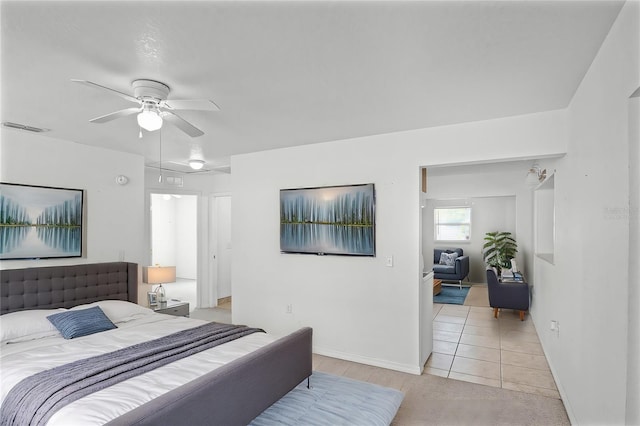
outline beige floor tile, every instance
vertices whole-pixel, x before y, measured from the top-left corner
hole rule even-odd
[[[467,318],[468,312],[464,311],[452,310],[448,310],[442,309],[439,314],[439,315],[457,317],[465,319]]]
[[[535,327],[533,322],[529,322],[525,321],[523,322],[516,319],[502,319],[502,318],[497,321],[499,322],[501,331],[514,330],[523,332],[536,333]]]
[[[556,386],[550,371],[541,370],[504,364],[502,366],[502,378],[503,382],[515,383],[542,388],[557,390]]]
[[[500,330],[500,335],[501,339],[506,341],[521,342],[526,342],[539,343],[538,337],[536,333],[522,330],[515,330],[512,329],[508,330]]]
[[[437,340],[433,340],[433,352],[441,353],[442,354],[455,355],[457,347],[457,343],[453,342],[449,342]]]
[[[485,311],[470,311],[468,315],[468,319],[474,319],[487,320],[496,321],[493,317],[493,313],[490,309]]]
[[[473,312],[485,312],[490,311],[488,312],[493,312],[493,309],[489,307],[483,307],[475,306],[471,306],[470,309],[470,313]]]
[[[492,379],[483,377],[466,374],[450,371],[448,378],[458,380],[479,384],[486,385],[494,387],[500,387],[500,380],[496,379]]]
[[[467,334],[463,332],[459,342],[465,344],[475,346],[480,346],[489,348],[500,349],[500,341],[499,337],[495,336],[482,336]]]
[[[486,378],[500,380],[500,364],[496,363],[472,359],[460,357],[455,357],[452,364],[451,369],[452,372],[467,374],[475,376],[485,377]]]
[[[463,328],[463,333],[473,335],[484,336],[499,337],[500,333],[498,329],[494,328],[480,327],[467,324]]]
[[[502,350],[525,353],[537,355],[544,355],[542,347],[539,343],[526,342],[505,340],[501,340],[500,347]]]
[[[449,374],[449,370],[443,370],[435,368],[429,367],[425,367],[424,372],[424,373],[442,377],[447,378]]]
[[[531,318],[528,312],[525,313],[524,321],[520,321],[520,315],[518,310],[506,309],[500,309],[499,312],[499,319],[504,320],[512,320],[520,322],[526,322],[524,323],[531,321]]]
[[[435,317],[434,321],[461,324],[465,324],[466,318],[464,317],[460,317],[448,315],[445,315],[441,313]]]
[[[433,340],[433,352],[425,367],[424,373],[470,382],[559,399],[559,395],[541,346],[532,318],[527,314],[524,321],[520,321],[518,311],[502,310],[498,319],[493,318],[493,309],[485,307],[434,304]],[[322,358],[318,362],[314,357],[314,366],[317,361],[321,367],[325,367]],[[408,386],[409,381],[404,381],[402,386]]]
[[[501,353],[501,360],[502,364],[505,364],[535,369],[549,371],[549,367],[545,357],[542,355],[538,355],[502,350]]]
[[[533,394],[539,395],[551,398],[560,399],[560,395],[558,391],[553,389],[539,388],[539,387],[524,385],[526,384],[508,382],[502,381],[502,388],[511,390]]]
[[[451,323],[437,321],[433,321],[433,329],[436,330],[446,331],[458,333],[461,333],[465,325],[461,324]]]
[[[500,351],[499,349],[490,348],[478,346],[474,346],[460,343],[458,346],[455,355],[457,357],[462,357],[486,361],[500,363],[501,360]]]
[[[497,320],[493,319],[483,319],[469,318],[471,319],[467,319],[466,323],[467,325],[471,325],[479,327],[492,328],[499,329],[499,323]]]
[[[433,339],[436,340],[441,340],[441,341],[457,343],[460,339],[461,333],[457,333],[438,330],[434,330],[433,333]]]
[[[469,306],[459,305],[450,304],[446,304],[442,306],[442,310],[446,312],[463,312],[467,313],[471,310]]]
[[[449,370],[453,361],[454,356],[440,353],[432,352],[432,353],[427,362],[425,367],[429,367],[444,370]]]

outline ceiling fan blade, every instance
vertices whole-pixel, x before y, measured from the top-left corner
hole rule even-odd
[[[121,97],[129,101],[137,103],[142,103],[138,99],[128,94],[97,84],[87,80],[71,79],[71,81],[95,88],[108,91]]]
[[[182,118],[172,112],[168,111],[162,111],[160,114],[163,119],[170,123],[174,125],[187,134],[192,137],[198,137],[204,135],[204,132],[194,126]]]
[[[167,108],[173,110],[193,110],[216,111],[220,111],[220,108],[212,101],[205,99],[199,99],[195,100],[167,100],[162,103]]]
[[[136,114],[136,113],[140,112],[141,108],[136,107],[132,107],[101,116],[90,120],[89,121],[93,123],[103,123],[114,120],[118,118],[124,117],[130,115]]]

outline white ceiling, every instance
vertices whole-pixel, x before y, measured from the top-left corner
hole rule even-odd
[[[229,155],[269,149],[557,109],[567,106],[622,6],[622,1],[581,1],[350,1],[238,1],[234,2],[200,1],[55,2],[1,1],[2,120],[51,129],[47,136],[144,155],[149,163],[159,160],[159,132],[147,133],[140,140],[134,115],[103,124],[88,123],[89,119],[134,105],[122,99],[69,81],[82,78],[131,94],[131,81],[141,78],[160,80],[172,88],[168,99],[208,98],[220,106],[221,112],[184,111],[180,115],[204,131],[206,135],[192,139],[166,123],[162,130],[162,158],[185,162],[193,151],[201,150],[210,167],[228,162]]]

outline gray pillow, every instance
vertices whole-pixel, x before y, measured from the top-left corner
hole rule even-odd
[[[99,307],[97,306],[91,308],[64,312],[48,316],[47,318],[60,332],[65,339],[71,339],[117,328],[109,319]]]
[[[458,252],[448,253],[443,252],[440,257],[439,264],[449,266],[453,266],[455,265],[455,261],[458,256]]]

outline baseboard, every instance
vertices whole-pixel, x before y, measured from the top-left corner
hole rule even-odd
[[[339,359],[382,368],[393,370],[416,375],[421,375],[422,369],[418,366],[399,363],[358,355],[337,351],[330,349],[322,348],[314,346],[312,351],[316,354]]]
[[[545,346],[545,342],[539,337],[541,336],[537,329],[535,321],[531,311],[529,311],[529,315],[532,316],[532,321],[542,348],[543,352],[557,388],[564,406],[566,412],[570,422],[570,424],[574,425],[578,424],[577,420],[574,414],[570,403],[562,384],[559,379],[554,366],[550,358],[547,350]]]

